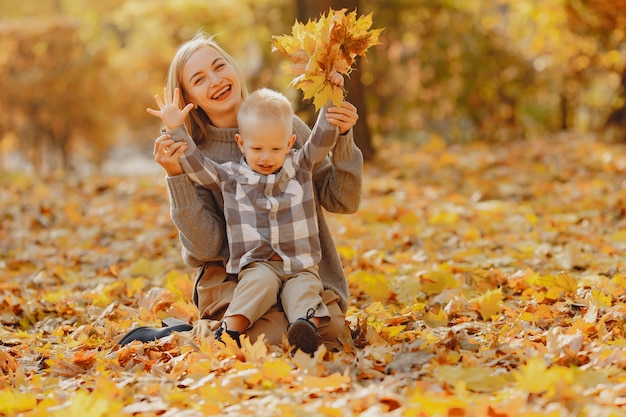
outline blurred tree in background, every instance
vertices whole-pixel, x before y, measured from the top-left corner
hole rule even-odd
[[[609,24],[597,25],[616,40],[600,54],[601,38],[598,33],[571,31],[568,3],[581,0],[546,0],[539,2],[532,0],[497,0],[489,2],[465,2],[461,0],[425,0],[416,5],[411,1],[398,0],[378,11],[375,22],[386,28],[382,36],[387,49],[384,59],[380,58],[381,49],[374,51],[371,88],[368,95],[369,111],[377,116],[370,124],[379,132],[395,132],[394,136],[413,137],[436,133],[449,140],[506,140],[570,129],[587,131],[601,128],[621,90],[614,68],[623,67],[626,55],[623,30]]]
[[[4,62],[0,69],[0,134],[0,139],[10,134],[14,137],[18,149],[22,152],[41,170],[68,166],[67,155],[73,151],[88,155],[98,154],[104,144],[98,142],[90,143],[90,138],[104,136],[106,123],[103,113],[104,107],[92,106],[94,97],[102,103],[108,102],[109,95],[107,90],[100,91],[100,87],[105,84],[100,69],[105,66],[105,57],[98,53],[85,53],[86,45],[78,36],[78,23],[70,20],[53,19],[49,20],[26,20],[0,24],[0,49],[3,53]],[[82,139],[72,143],[73,137]],[[83,145],[81,150],[77,145]]]
[[[600,131],[611,125],[623,138],[626,112],[626,4],[621,0],[497,0],[473,3],[462,0],[319,0],[178,0],[111,0],[96,3],[79,0],[41,0],[36,3],[0,0],[3,16],[0,22],[0,150],[4,153],[20,151],[39,169],[52,169],[102,161],[114,147],[135,145],[148,155],[159,128],[158,121],[144,112],[146,107],[153,106],[154,94],[161,92],[167,68],[177,46],[200,29],[216,35],[216,39],[237,60],[245,74],[250,89],[267,86],[281,90],[299,104],[300,94],[288,86],[291,78],[281,69],[284,62],[271,53],[270,36],[288,33],[296,18],[315,18],[321,8],[357,8],[360,14],[373,13],[374,28],[385,28],[381,36],[382,45],[372,48],[348,82],[349,100],[358,105],[363,129],[356,134],[365,155],[373,156],[376,147],[391,139],[418,141],[436,135],[450,142],[519,140],[529,136],[546,135],[563,130]]]
[[[613,103],[603,103],[613,108],[603,127],[608,128],[613,126],[626,132],[626,2],[619,0],[567,0],[566,5],[569,29],[575,34],[588,40],[593,40],[592,46],[585,50],[580,50],[577,57],[584,65],[572,65],[581,74],[580,78],[584,78],[587,84],[592,84],[594,80],[607,82],[609,89],[617,92]]]
[[[1,86],[12,86],[0,102],[0,113],[8,115],[0,119],[0,145],[3,153],[16,149],[23,150],[38,170],[70,167],[84,162],[85,152],[73,153],[80,148],[92,149],[93,162],[101,162],[115,146],[132,144],[142,146],[146,154],[150,154],[152,142],[160,128],[158,121],[144,110],[154,105],[154,94],[161,93],[169,63],[177,46],[200,30],[215,34],[216,38],[243,68],[250,88],[273,84],[285,91],[289,80],[280,70],[279,58],[270,53],[270,35],[288,31],[294,15],[290,1],[270,0],[192,0],[173,2],[166,0],[113,0],[96,4],[79,0],[43,0],[35,4],[22,4],[0,0],[0,7],[11,12],[1,22],[5,28],[0,45]],[[79,129],[78,120],[103,120],[105,129]],[[53,141],[39,134],[30,134],[30,130],[44,132],[51,130],[59,133]],[[33,38],[33,30],[40,37],[14,47],[14,38]],[[37,74],[37,84],[23,70],[27,67]],[[24,62],[23,69],[12,70],[15,61]],[[51,147],[63,157],[53,158],[49,151]],[[97,83],[89,84],[92,71],[97,75]],[[52,125],[61,123],[65,128],[62,132]],[[94,68],[86,69],[84,62],[91,62]]]

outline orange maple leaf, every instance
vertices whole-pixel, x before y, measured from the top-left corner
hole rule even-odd
[[[13,373],[17,370],[18,366],[17,362],[12,355],[7,352],[0,350],[0,369],[4,375],[8,374]]]

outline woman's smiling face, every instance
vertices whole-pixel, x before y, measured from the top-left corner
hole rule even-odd
[[[237,110],[242,100],[242,94],[240,81],[232,66],[217,50],[209,46],[202,46],[193,53],[185,64],[182,73],[182,85],[190,102],[201,108],[209,117],[213,125],[217,127],[231,127],[233,117],[236,121]]]

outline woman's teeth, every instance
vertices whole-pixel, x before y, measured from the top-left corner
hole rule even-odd
[[[226,86],[221,90],[214,94],[212,98],[215,99],[217,99],[223,95],[227,92],[230,91],[230,86]]]

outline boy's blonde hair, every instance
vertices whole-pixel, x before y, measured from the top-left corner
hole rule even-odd
[[[249,95],[243,74],[233,58],[217,44],[213,37],[200,31],[195,34],[193,38],[185,42],[179,46],[170,64],[166,80],[166,86],[171,97],[173,97],[175,89],[179,88],[182,96],[182,100],[180,104],[181,110],[190,100],[183,86],[182,75],[184,67],[190,58],[196,51],[202,47],[207,46],[214,48],[228,63],[233,69],[238,79],[241,86],[241,95],[243,100]],[[207,137],[206,125],[211,121],[201,108],[197,107],[191,111],[185,123],[190,134],[195,140],[200,141]]]
[[[262,88],[250,94],[243,102],[238,112],[237,119],[240,133],[244,136],[261,122],[270,122],[282,127],[285,131],[286,138],[292,133],[293,121],[293,108],[289,99],[277,91],[266,88]]]

